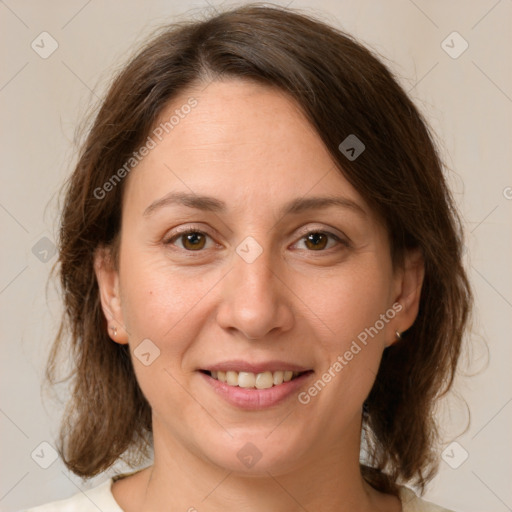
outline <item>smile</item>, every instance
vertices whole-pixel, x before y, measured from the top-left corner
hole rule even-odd
[[[257,373],[242,371],[229,370],[227,371],[203,371],[214,379],[233,387],[238,387],[248,389],[267,389],[281,385],[294,379],[307,372],[302,372],[286,370],[268,371]]]
[[[278,363],[261,365],[242,364],[236,364],[233,362],[217,365],[209,370],[204,369],[197,371],[204,383],[219,396],[229,404],[239,409],[252,410],[261,410],[276,406],[298,394],[314,374],[313,370],[308,370],[298,367],[283,369],[278,368],[285,366]],[[238,368],[238,371],[230,368]]]

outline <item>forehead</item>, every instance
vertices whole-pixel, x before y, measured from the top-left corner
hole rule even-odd
[[[186,103],[190,96],[197,100],[197,106],[172,129],[152,155],[158,158],[165,152],[176,157],[186,155],[186,159],[193,158],[194,163],[200,163],[204,160],[220,164],[224,162],[229,163],[232,168],[238,168],[237,162],[255,167],[266,161],[284,167],[286,162],[297,162],[307,157],[308,163],[324,163],[331,160],[318,135],[312,128],[294,101],[280,90],[248,81],[231,80],[224,82],[214,82],[183,93],[170,104],[158,121],[161,124]]]
[[[153,135],[155,146],[130,175],[125,193],[131,195],[130,199],[144,203],[171,190],[179,190],[217,196],[228,203],[233,203],[235,198],[260,200],[262,206],[310,193],[318,194],[339,192],[352,199],[362,201],[358,194],[336,167],[334,161],[318,135],[294,101],[282,91],[256,83],[236,79],[227,81],[197,85],[183,92],[170,103],[156,122],[152,133],[160,127],[161,140]],[[185,108],[192,98],[195,103],[194,108]],[[241,201],[238,207],[248,204]]]

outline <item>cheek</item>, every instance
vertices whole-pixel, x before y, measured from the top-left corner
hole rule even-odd
[[[348,267],[334,276],[318,281],[315,286],[316,293],[309,300],[314,313],[328,329],[327,334],[318,338],[319,344],[322,348],[322,367],[317,374],[317,379],[308,390],[304,400],[318,401],[317,406],[324,404],[328,409],[332,409],[332,417],[351,415],[358,415],[362,404],[371,389],[377,373],[386,340],[391,337],[386,322],[381,319],[391,307],[391,275],[375,260],[372,264]],[[391,315],[385,319],[392,319]]]
[[[306,280],[302,282],[299,293],[305,300],[313,315],[319,318],[329,331],[331,341],[336,347],[341,349],[353,339],[370,327],[374,325],[390,306],[392,285],[391,274],[378,262],[369,258],[369,263],[362,262],[344,267],[331,275],[312,280]],[[386,334],[385,325],[377,337],[381,340]]]
[[[204,280],[190,276],[178,269],[173,269],[165,258],[155,258],[143,251],[139,253],[132,251],[121,268],[121,279],[123,314],[133,350],[140,341],[147,338],[153,341],[159,348],[176,357],[185,351],[187,347],[197,335],[195,329],[199,330],[201,322],[198,317],[201,313],[200,300],[209,286]]]
[[[184,378],[184,367],[188,368],[187,357],[199,336],[204,314],[198,302],[208,287],[202,280],[186,277],[178,270],[173,270],[167,261],[161,258],[152,257],[142,251],[138,254],[133,250],[120,269],[121,275],[123,314],[129,335],[129,341],[136,378],[143,393],[149,402],[154,412],[166,416],[170,416],[170,403],[184,412],[194,408],[189,396],[176,381],[182,382]]]
[[[185,283],[179,270],[174,270],[164,256],[160,254],[155,254],[155,250],[146,250],[135,240],[127,239],[123,241],[120,263],[120,275],[123,309],[126,322],[132,324],[133,330],[140,330],[141,325],[153,332],[158,332],[158,327],[172,326],[173,321],[177,320],[181,311],[186,308],[186,297],[194,294],[194,282]]]

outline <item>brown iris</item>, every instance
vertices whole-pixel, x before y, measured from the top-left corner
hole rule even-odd
[[[190,250],[199,250],[203,248],[206,242],[206,238],[204,234],[197,232],[193,232],[182,235],[183,247]]]
[[[310,249],[315,250],[324,249],[328,241],[328,236],[323,233],[309,233],[305,239],[306,241],[306,246]]]

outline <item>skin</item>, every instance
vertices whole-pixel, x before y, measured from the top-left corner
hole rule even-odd
[[[130,345],[137,379],[152,408],[155,452],[153,465],[112,485],[113,496],[125,511],[193,510],[206,511],[401,511],[398,498],[375,491],[360,477],[359,456],[362,405],[372,386],[384,348],[396,340],[395,332],[409,329],[417,315],[424,266],[418,252],[408,253],[403,268],[393,269],[387,232],[370,208],[338,170],[319,137],[290,98],[271,88],[237,79],[194,87],[174,100],[161,118],[166,119],[192,95],[199,104],[153,149],[127,178],[123,205],[119,266],[111,265],[108,250],[98,250],[95,263],[104,314],[117,332],[109,331],[114,342]],[[297,364],[315,371],[301,390],[306,390],[345,352],[359,333],[376,322],[396,302],[403,308],[306,406],[298,402],[296,394],[275,406],[251,412],[231,405],[213,391],[197,370],[231,358],[260,362],[278,359]],[[165,206],[143,215],[148,206],[172,191],[212,196],[226,203],[225,212],[210,212],[175,204]],[[342,207],[317,208],[283,216],[278,210],[292,199],[312,197],[339,196],[353,200],[361,209]],[[133,350],[148,337],[161,353],[148,367],[133,356]],[[238,255],[235,249],[248,235],[255,239],[263,251],[251,264]],[[205,245],[198,251],[175,233],[178,226],[206,232]],[[249,441],[261,452],[261,458],[251,469],[243,465],[236,454]],[[307,242],[307,231],[333,232],[349,245],[324,236],[316,243]]]

